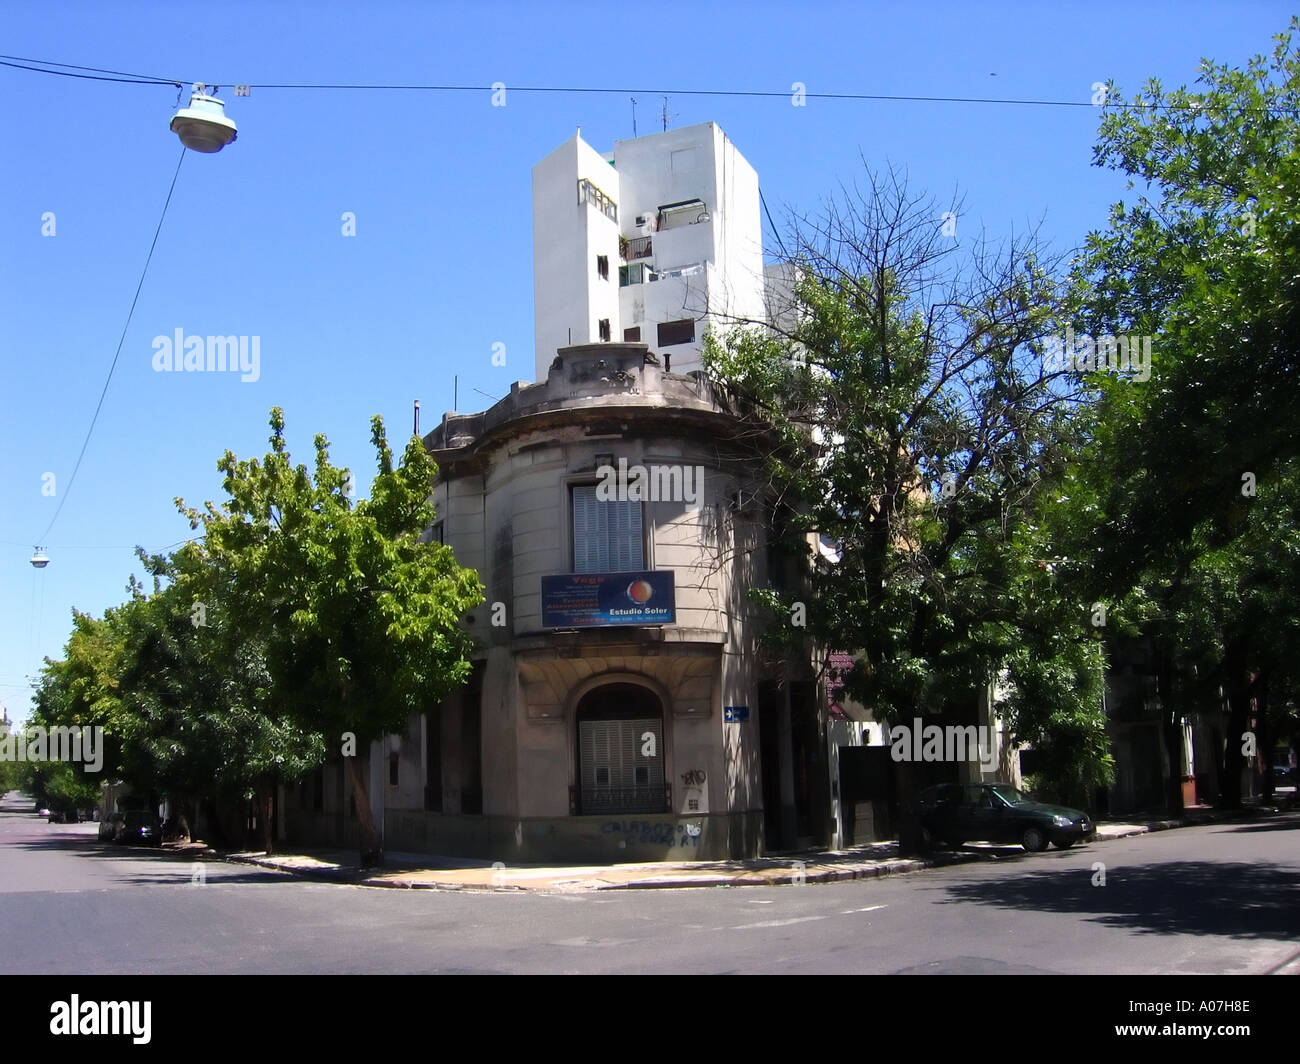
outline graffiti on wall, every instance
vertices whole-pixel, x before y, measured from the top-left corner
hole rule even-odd
[[[601,829],[602,834],[616,835],[627,845],[655,845],[685,847],[697,847],[702,827],[701,823],[680,823],[625,820],[604,822]]]
[[[697,768],[681,773],[682,785],[682,803],[679,812],[688,815],[708,812],[707,793],[705,788],[706,774],[704,770]]]

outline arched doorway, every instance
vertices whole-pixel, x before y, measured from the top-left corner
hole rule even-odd
[[[659,698],[648,688],[632,683],[610,683],[587,692],[578,703],[576,713],[578,815],[637,813],[661,813],[667,811],[663,739],[663,708]]]

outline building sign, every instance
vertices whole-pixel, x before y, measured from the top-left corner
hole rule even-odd
[[[572,628],[614,625],[662,625],[675,623],[674,573],[669,570],[613,573],[609,574],[566,574],[541,577],[542,626],[548,628]]]
[[[746,706],[724,706],[724,722],[729,723],[747,723],[750,718],[750,707]]]

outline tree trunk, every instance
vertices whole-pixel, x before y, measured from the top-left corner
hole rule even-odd
[[[1168,816],[1181,817],[1184,811],[1181,780],[1183,749],[1182,712],[1182,698],[1174,692],[1174,664],[1172,658],[1172,648],[1166,637],[1162,637],[1157,650],[1158,658],[1158,671],[1157,680],[1161,711],[1161,728],[1169,770],[1165,783],[1165,805]]]
[[[1242,805],[1241,787],[1242,771],[1244,761],[1242,748],[1250,723],[1249,702],[1249,680],[1243,648],[1235,642],[1226,649],[1224,661],[1225,683],[1229,704],[1229,724],[1224,751],[1223,774],[1219,803],[1224,809],[1240,809]]]
[[[382,862],[380,843],[365,785],[355,755],[343,757],[352,784],[356,807],[359,831],[360,853],[360,863],[362,868],[378,867]]]
[[[899,808],[899,846],[901,855],[910,856],[922,854],[928,851],[922,828],[917,774],[913,765],[907,761],[895,762],[897,791]]]
[[[267,856],[272,856],[274,843],[272,825],[273,797],[274,792],[270,784],[262,793],[259,800],[262,826],[263,847]]]
[[[1257,722],[1258,752],[1260,759],[1256,764],[1262,771],[1261,793],[1266,804],[1271,804],[1274,797],[1273,750],[1275,743],[1268,718],[1269,708],[1268,688],[1269,682],[1269,672],[1265,668],[1257,677],[1253,685],[1255,692],[1255,710]]]

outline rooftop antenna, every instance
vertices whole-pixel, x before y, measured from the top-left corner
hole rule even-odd
[[[632,108],[632,116],[633,134],[634,140],[637,136],[636,111],[637,102],[634,97],[630,97]]]
[[[414,423],[413,434],[419,438],[420,432],[420,402],[417,398],[414,402]]]
[[[663,96],[663,106],[661,115],[663,130],[666,131],[671,117],[673,117],[668,110],[668,96]]]

